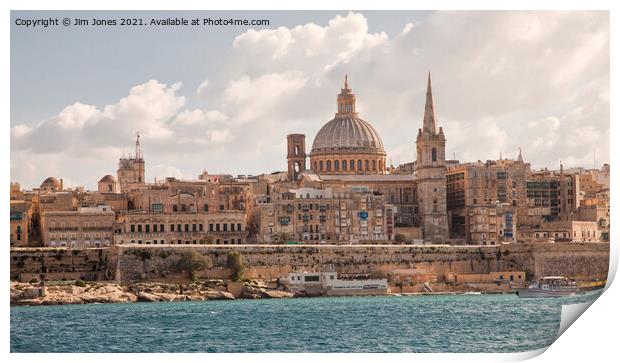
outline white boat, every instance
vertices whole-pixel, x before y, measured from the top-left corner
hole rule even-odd
[[[388,286],[387,279],[348,280],[340,280],[336,272],[296,272],[289,273],[287,278],[281,279],[281,283],[286,286],[288,290],[296,294],[313,295],[342,296],[353,295],[384,295],[388,293]]]
[[[549,276],[545,277],[541,277],[537,282],[531,283],[527,288],[519,288],[516,292],[519,297],[524,298],[558,297],[571,296],[584,294],[584,292],[578,287],[574,281],[570,281],[568,278],[560,276]]]

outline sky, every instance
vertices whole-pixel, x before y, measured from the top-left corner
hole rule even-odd
[[[443,127],[447,139],[446,155],[464,162],[517,156],[519,146],[532,168],[585,166],[589,168],[609,162],[609,16],[607,12],[388,11],[84,12],[11,12],[11,179],[26,188],[37,187],[48,175],[64,179],[65,185],[94,189],[101,176],[116,173],[118,158],[133,150],[136,130],[140,132],[147,180],[168,176],[192,179],[206,169],[210,174],[257,174],[286,169],[286,134],[305,133],[308,154],[319,127],[332,119],[345,73],[357,98],[357,111],[379,131],[389,159],[395,165],[415,160],[415,136],[422,125],[427,75],[431,72],[438,125]],[[15,25],[15,19],[51,16],[88,18],[161,17],[270,19],[269,27],[72,27],[26,28]]]

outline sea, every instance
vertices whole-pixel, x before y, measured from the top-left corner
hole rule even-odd
[[[562,303],[584,302],[571,298],[519,298],[513,294],[492,295],[438,295],[414,296],[336,297],[155,303],[99,304],[50,306],[10,307],[10,352],[432,352],[520,352],[534,350],[548,346],[555,340],[560,324]]]

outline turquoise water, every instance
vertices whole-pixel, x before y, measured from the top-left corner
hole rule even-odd
[[[460,295],[450,296],[308,298],[257,300],[81,305],[22,307],[11,307],[11,352],[517,352],[541,348],[552,344],[559,327],[561,311],[561,299],[520,299],[514,295]]]

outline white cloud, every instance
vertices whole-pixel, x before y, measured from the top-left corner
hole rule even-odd
[[[197,89],[196,93],[200,96],[206,95],[204,94],[206,93],[209,83],[209,82],[206,78],[199,86]]]

